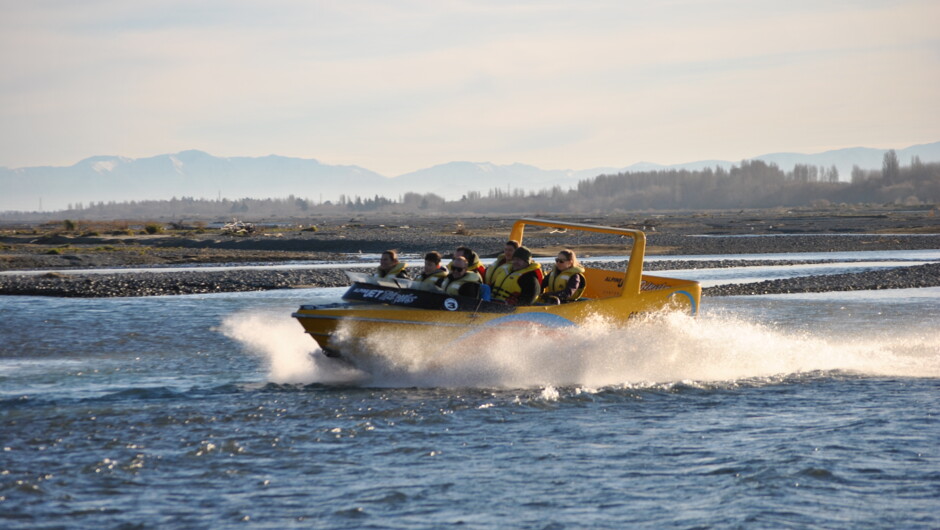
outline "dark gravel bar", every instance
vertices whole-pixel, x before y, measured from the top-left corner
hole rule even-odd
[[[10,275],[0,277],[0,295],[50,296],[61,297],[129,297],[251,291],[312,287],[336,287],[349,285],[349,280],[343,271],[338,269],[298,270],[234,270],[228,271],[190,271],[149,273],[77,274],[51,272],[40,275]]]
[[[703,289],[703,296],[721,296],[775,294],[840,291],[873,290],[931,287],[940,286],[940,263],[929,264],[842,274],[809,276],[765,281],[753,283],[721,285]]]
[[[750,237],[746,235],[696,235],[653,233],[647,233],[647,252],[682,255],[824,252],[860,250],[940,249],[940,235],[936,234],[765,234],[761,237]],[[237,250],[297,251],[323,253],[379,253],[388,249],[395,249],[403,253],[421,254],[434,249],[447,253],[461,245],[470,246],[482,256],[495,255],[502,251],[506,235],[445,235],[418,230],[372,230],[362,229],[361,237],[326,234],[289,240],[239,239],[182,242],[170,238],[150,241],[155,246],[168,245],[198,248]],[[579,245],[611,242],[610,236],[601,234],[579,234],[574,242],[567,234],[533,230],[525,236],[524,244],[534,249],[570,244],[575,248]]]
[[[53,272],[37,275],[0,275],[0,295],[54,296],[61,297],[122,297],[190,294],[314,287],[337,287],[349,285],[349,281],[342,269],[244,270],[234,269],[227,271],[195,271],[100,274],[64,273]],[[704,296],[721,296],[910,288],[940,286],[940,262],[917,266],[910,266],[842,274],[809,276],[744,284],[728,284],[703,289]],[[647,268],[651,273],[660,270],[741,266],[745,263],[730,260],[696,261],[671,261],[651,262]],[[819,260],[797,262],[763,261],[745,261],[749,265],[775,265],[823,262]],[[625,262],[591,263],[597,267],[617,270],[625,267]]]

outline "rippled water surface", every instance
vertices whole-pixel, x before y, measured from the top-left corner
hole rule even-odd
[[[0,521],[3,528],[92,527],[235,527],[414,528],[418,527],[523,528],[721,527],[940,528],[940,385],[940,288],[916,290],[706,298],[699,318],[665,315],[622,329],[597,321],[561,337],[500,338],[484,351],[465,351],[439,344],[385,345],[386,360],[365,373],[311,353],[315,345],[288,316],[299,304],[338,298],[342,288],[194,296],[109,299],[0,298]]]

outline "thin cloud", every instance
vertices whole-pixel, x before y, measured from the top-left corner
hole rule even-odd
[[[548,168],[622,166],[641,160],[673,163],[708,158],[741,158],[773,151],[815,151],[848,146],[900,147],[939,139],[940,129],[933,90],[940,82],[940,67],[933,21],[940,19],[937,2],[740,2],[736,1],[626,2],[354,2],[134,2],[101,1],[85,3],[20,4],[7,7],[0,28],[0,166],[67,164],[95,154],[143,156],[197,147],[220,155],[282,154],[364,166],[391,176],[449,160],[524,162]]]

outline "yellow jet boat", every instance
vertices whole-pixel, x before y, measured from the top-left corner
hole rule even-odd
[[[368,337],[407,338],[425,345],[441,346],[478,336],[481,332],[523,328],[529,331],[575,326],[598,317],[611,322],[626,322],[638,316],[666,310],[676,310],[696,315],[702,290],[698,282],[642,274],[647,236],[639,230],[538,219],[519,219],[513,226],[510,238],[522,243],[526,226],[551,228],[555,232],[581,231],[608,234],[632,240],[629,260],[624,272],[585,267],[586,287],[580,300],[558,305],[511,306],[504,303],[450,295],[411,288],[408,280],[376,282],[361,274],[344,295],[342,303],[303,305],[292,315],[316,341],[327,356],[345,357],[361,347]]]

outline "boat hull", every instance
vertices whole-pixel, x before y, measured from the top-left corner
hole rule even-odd
[[[693,315],[697,312],[701,289],[697,282],[683,282],[679,285],[666,285],[661,282],[668,279],[650,277],[643,283],[650,288],[634,296],[582,300],[566,304],[507,307],[502,311],[445,310],[404,307],[385,304],[356,302],[326,305],[304,305],[293,315],[328,355],[339,355],[346,349],[361,347],[358,338],[373,337],[377,340],[400,340],[404,338],[428,343],[443,344],[466,339],[480,332],[519,327],[531,329],[549,329],[580,325],[591,319],[624,322],[637,317],[665,310],[679,311]]]
[[[293,315],[328,355],[342,356],[362,348],[368,349],[383,341],[415,341],[415,347],[442,347],[453,342],[485,339],[486,332],[529,330],[548,330],[579,325],[598,319],[617,325],[643,315],[669,310],[697,314],[701,293],[699,282],[643,274],[646,241],[644,232],[632,229],[537,219],[519,219],[513,226],[509,239],[522,243],[526,225],[563,231],[609,234],[631,246],[626,269],[622,271],[586,268],[583,273],[585,280],[584,299],[557,305],[508,306],[503,304],[411,289],[408,285],[378,280],[355,283],[343,297],[346,303],[302,306]]]

